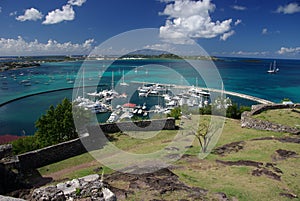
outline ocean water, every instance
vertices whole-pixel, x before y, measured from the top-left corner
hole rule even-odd
[[[109,61],[100,61],[44,63],[39,67],[14,70],[2,72],[0,74],[0,135],[8,134],[19,135],[31,135],[35,132],[34,122],[48,109],[50,105],[56,105],[65,97],[71,100],[73,95],[83,95],[83,90],[73,90],[74,84],[66,81],[76,79],[75,86],[81,86],[84,81],[85,86],[91,86],[85,89],[85,92],[92,92],[100,88],[110,88],[113,74],[114,85],[120,93],[124,92],[128,93],[127,89],[120,87],[117,83],[121,81],[124,70],[125,77],[124,81],[130,83],[130,81],[149,82],[169,83],[181,85],[191,85],[208,86],[220,85],[219,79],[216,79],[211,62],[207,61],[202,61],[195,64],[200,72],[200,78],[195,70],[184,60],[165,60],[146,59],[144,60],[134,60],[118,61],[111,64]],[[223,82],[225,90],[241,93],[261,98],[275,102],[279,102],[284,98],[288,98],[295,102],[300,102],[300,60],[276,60],[277,66],[281,70],[276,74],[268,74],[269,65],[274,60],[267,59],[221,58],[221,61],[215,61],[214,63]],[[249,105],[256,104],[255,102],[231,96],[232,100],[242,105]],[[31,86],[26,86],[21,80],[30,80]],[[135,99],[140,105],[144,100],[139,100]],[[84,73],[80,71],[84,65]]]

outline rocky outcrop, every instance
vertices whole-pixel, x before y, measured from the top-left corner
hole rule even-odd
[[[34,190],[31,197],[31,201],[57,201],[74,200],[78,200],[82,198],[90,198],[87,200],[108,201],[115,201],[116,197],[114,193],[104,185],[98,174],[94,174],[80,178],[50,186],[42,187]]]

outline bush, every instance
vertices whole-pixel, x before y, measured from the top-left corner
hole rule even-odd
[[[12,142],[13,150],[14,154],[19,154],[35,150],[41,148],[35,136],[27,136],[18,139]]]
[[[56,144],[73,139],[78,137],[75,127],[73,119],[72,110],[72,103],[67,99],[63,99],[62,103],[58,104],[55,109],[54,106],[50,106],[49,110],[36,121],[36,126],[38,130],[36,132],[33,136],[27,136],[16,140],[12,142],[14,154],[18,154],[34,150],[48,146]]]
[[[176,119],[179,119],[181,116],[181,108],[180,107],[176,107],[175,109],[174,107],[168,115],[168,117],[172,117]]]

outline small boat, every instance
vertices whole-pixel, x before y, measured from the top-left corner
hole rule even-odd
[[[268,72],[267,70],[267,73],[271,74],[275,74],[275,73],[279,72],[279,68],[276,67],[276,62],[274,59],[273,66],[271,62]]]
[[[117,121],[119,119],[119,115],[115,112],[112,112],[108,120],[107,121],[108,123],[112,123]]]
[[[129,84],[125,82],[124,70],[123,69],[122,82],[119,84],[122,86],[128,86]]]

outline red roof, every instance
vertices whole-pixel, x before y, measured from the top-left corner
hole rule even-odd
[[[0,144],[5,144],[15,140],[19,138],[20,138],[20,136],[5,134],[7,135],[1,135],[0,138]]]
[[[123,106],[123,107],[134,108],[136,105],[137,104],[131,103],[125,103]]]

